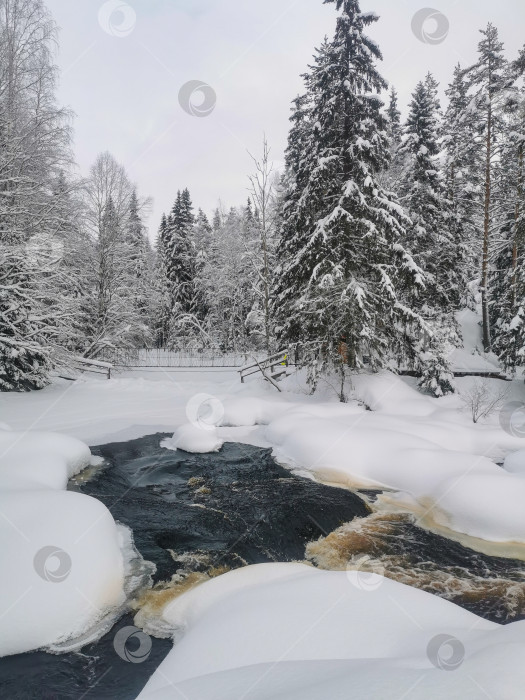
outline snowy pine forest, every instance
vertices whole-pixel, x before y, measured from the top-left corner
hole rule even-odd
[[[523,154],[525,135],[525,54],[508,55],[493,24],[480,28],[477,58],[473,65],[457,65],[441,104],[436,79],[424,70],[408,105],[400,105],[395,86],[388,86],[381,74],[381,50],[367,35],[367,29],[379,19],[372,13],[361,13],[357,0],[333,1],[338,14],[335,36],[323,39],[304,75],[304,91],[294,100],[284,171],[273,169],[271,146],[264,140],[247,177],[246,205],[203,212],[183,181],[174,192],[174,205],[162,218],[155,241],[149,240],[144,222],[152,192],[139,193],[124,168],[108,151],[99,155],[88,173],[80,175],[74,161],[74,117],[56,101],[57,69],[53,61],[58,29],[40,0],[14,0],[2,6],[1,35],[2,222],[0,237],[0,385],[3,390],[24,390],[45,387],[53,368],[67,364],[70,356],[98,357],[107,348],[215,349],[220,352],[289,349],[298,364],[308,368],[313,386],[326,367],[349,373],[386,367],[418,373],[422,387],[438,397],[454,390],[449,354],[461,343],[455,316],[461,308],[482,308],[483,353],[494,352],[510,373],[522,364],[525,345],[525,292]]]

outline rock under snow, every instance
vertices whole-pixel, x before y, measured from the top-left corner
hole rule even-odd
[[[180,450],[192,453],[206,453],[219,451],[223,444],[223,440],[218,436],[216,428],[210,426],[206,428],[197,426],[190,423],[181,426],[176,430],[171,439],[164,440],[161,444],[164,448],[175,450]]]

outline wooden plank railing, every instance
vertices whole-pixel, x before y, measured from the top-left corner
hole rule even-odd
[[[154,369],[159,368],[172,369],[193,368],[197,369],[206,368],[225,368],[237,369],[245,363],[249,354],[243,351],[224,352],[219,348],[207,348],[203,350],[189,349],[185,350],[147,349],[104,348],[98,356],[101,360],[111,363],[115,368],[136,369]]]
[[[78,356],[71,358],[73,368],[78,370],[81,372],[87,372],[106,375],[107,379],[111,379],[111,370],[113,369],[113,365],[109,363]]]
[[[267,358],[257,361],[250,365],[246,365],[238,370],[242,383],[244,383],[246,377],[259,373],[262,373],[266,380],[276,380],[286,373],[289,366],[288,351],[283,350]],[[269,374],[265,373],[269,370]]]

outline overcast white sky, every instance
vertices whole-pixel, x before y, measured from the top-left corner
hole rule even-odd
[[[127,0],[110,0],[122,8],[107,19],[99,16],[102,0],[45,0],[61,30],[58,62],[62,72],[59,99],[75,111],[75,151],[82,173],[86,174],[97,153],[107,149],[126,166],[141,195],[154,197],[154,208],[148,224],[153,236],[163,211],[170,210],[177,190],[188,186],[195,204],[210,214],[220,198],[226,206],[241,204],[247,196],[247,177],[252,165],[247,151],[258,154],[265,131],[276,162],[281,163],[286,142],[291,99],[302,89],[300,77],[325,34],[332,34],[336,13],[333,4],[324,5],[321,0]],[[456,62],[468,65],[474,61],[479,32],[490,20],[497,25],[510,57],[514,57],[525,42],[525,1],[515,0],[431,0],[427,6],[423,0],[361,0],[361,11],[375,11],[381,18],[369,32],[383,51],[382,73],[398,90],[404,107],[414,86],[430,69],[445,88]],[[212,86],[217,96],[216,109],[208,116],[201,118],[184,113],[178,102],[179,87],[191,80],[200,80]],[[412,34],[411,23],[414,14],[426,6],[436,9],[448,18],[450,29],[446,40],[436,45],[425,44]],[[435,27],[431,19],[426,27],[431,33]],[[111,35],[120,30],[125,36]]]

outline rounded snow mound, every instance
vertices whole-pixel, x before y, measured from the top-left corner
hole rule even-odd
[[[109,511],[102,503],[88,496],[66,490],[68,479],[90,464],[91,454],[88,446],[73,438],[50,433],[8,431],[0,428],[0,521],[0,568],[2,575],[0,590],[2,625],[0,635],[0,656],[61,645],[85,633],[106,618],[109,610],[116,610],[125,600],[124,588],[125,570],[122,552],[123,540]]]
[[[162,618],[172,628],[176,645],[140,694],[139,700],[168,700],[175,696],[224,700],[249,696],[258,699],[314,700],[354,696],[364,700],[389,700],[409,693],[414,700],[434,700],[451,697],[484,700],[488,697],[501,698],[503,687],[506,700],[521,700],[525,669],[521,660],[525,651],[525,621],[502,626],[487,621],[443,599],[380,576],[357,571],[339,572],[322,571],[302,564],[264,564],[239,569],[202,584],[167,604]]]
[[[164,440],[161,444],[162,447],[173,450],[180,450],[192,453],[202,453],[217,452],[223,445],[224,441],[218,436],[217,429],[211,426],[206,428],[196,426],[190,423],[181,426],[176,430],[171,439]]]

